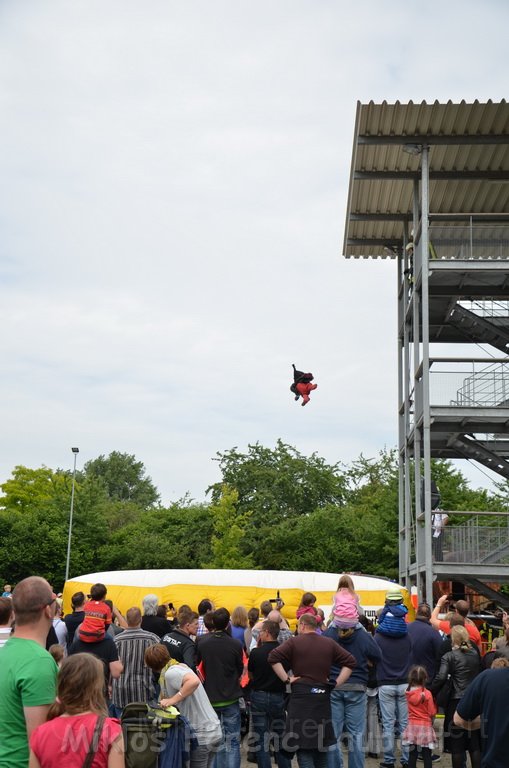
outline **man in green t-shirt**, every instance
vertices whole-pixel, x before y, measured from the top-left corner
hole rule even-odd
[[[12,597],[15,616],[15,632],[0,650],[0,762],[0,768],[23,768],[28,766],[29,749],[28,744],[31,733],[37,726],[45,721],[50,705],[55,701],[57,667],[52,657],[45,649],[46,639],[55,611],[55,599],[48,582],[39,577],[28,577],[17,584]]]

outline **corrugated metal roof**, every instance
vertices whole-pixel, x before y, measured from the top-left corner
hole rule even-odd
[[[509,105],[505,100],[498,103],[432,103],[358,104],[356,118],[343,252],[346,257],[369,257],[380,258],[395,257],[392,249],[401,247],[406,217],[411,219],[413,203],[413,179],[420,175],[421,155],[409,155],[403,150],[404,144],[428,144],[430,173],[430,215],[451,213],[484,217],[489,214],[509,214]]]

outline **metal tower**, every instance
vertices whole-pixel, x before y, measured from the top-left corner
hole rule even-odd
[[[357,104],[357,110],[343,252],[347,258],[391,258],[397,261],[398,292],[399,512],[399,578],[408,587],[416,584],[420,597],[432,602],[434,580],[456,579],[483,590],[483,581],[509,581],[509,517],[503,512],[496,519],[471,512],[462,522],[445,528],[440,537],[433,537],[431,458],[473,459],[509,480],[509,103]]]

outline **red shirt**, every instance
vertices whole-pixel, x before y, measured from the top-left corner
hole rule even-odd
[[[87,642],[94,642],[103,639],[105,634],[106,628],[111,624],[112,618],[111,611],[108,605],[101,601],[89,600],[84,606],[84,618],[78,632],[80,640]]]
[[[479,631],[474,624],[467,621],[465,623],[465,628],[469,635],[470,640],[474,642],[480,649],[482,641]],[[444,620],[440,620],[437,628],[446,634],[450,635],[451,630],[450,623]]]
[[[42,768],[81,768],[86,757],[93,735],[97,720],[97,714],[86,714],[71,716],[60,716],[37,727],[30,738],[30,747],[38,759]],[[118,720],[111,718],[105,718],[97,752],[92,762],[92,768],[107,768],[109,752],[113,743],[122,733],[121,725]]]

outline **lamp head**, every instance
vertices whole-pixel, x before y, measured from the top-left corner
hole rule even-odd
[[[421,144],[411,143],[405,143],[402,148],[404,152],[411,155],[416,156],[422,153],[423,148]]]

